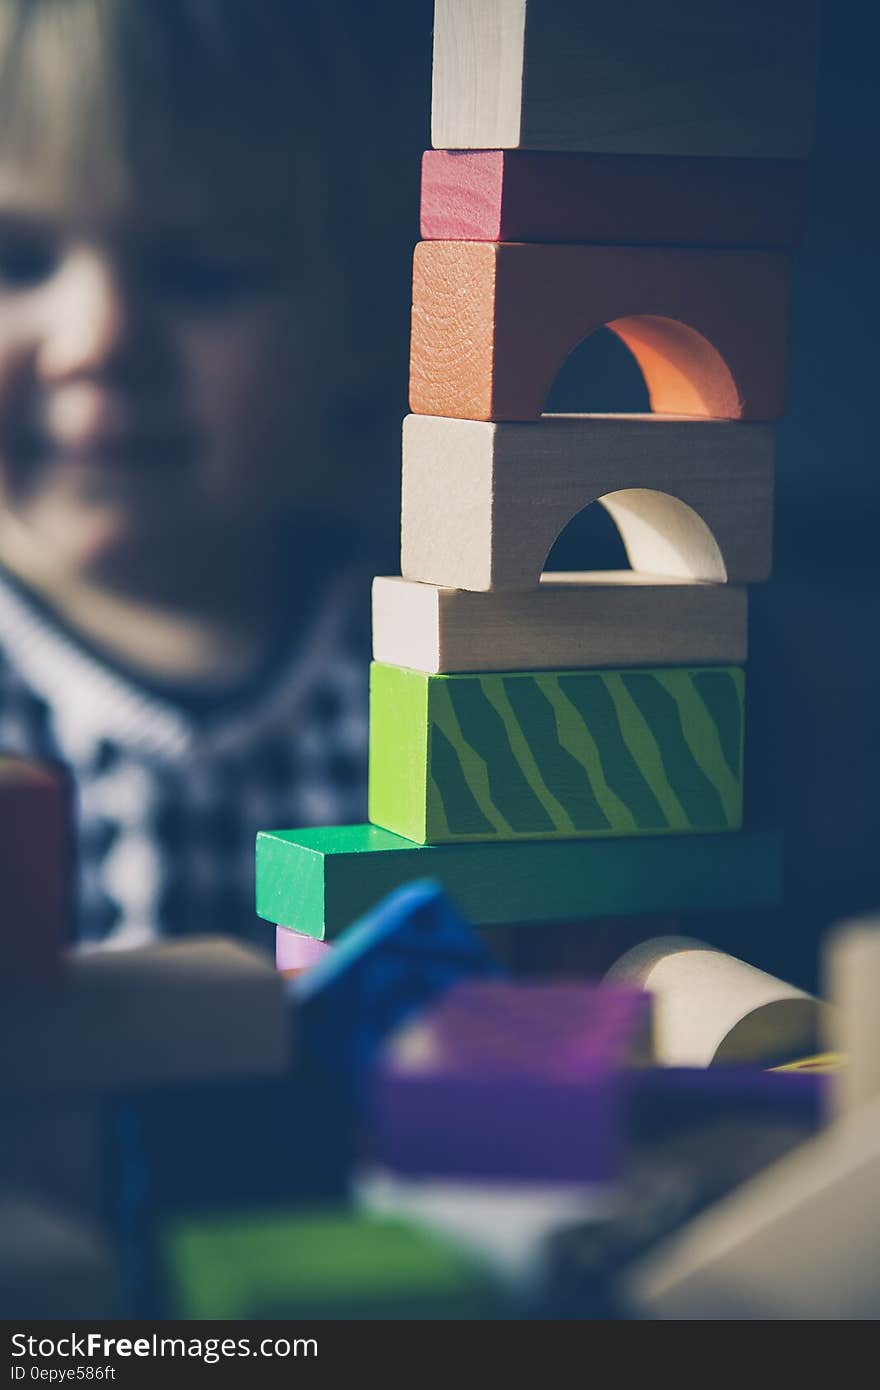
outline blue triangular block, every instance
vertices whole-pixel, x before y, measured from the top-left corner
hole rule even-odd
[[[504,974],[503,969],[472,928],[459,915],[438,883],[428,880],[408,884],[392,893],[338,938],[331,952],[290,984],[290,994],[296,1005],[300,1056],[308,1070],[333,1078],[335,1084],[351,1088],[354,1099],[363,1075],[383,1040],[396,1026],[464,979]]]

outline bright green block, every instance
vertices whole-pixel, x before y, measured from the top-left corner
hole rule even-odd
[[[441,882],[464,915],[476,926],[580,920],[606,916],[726,910],[773,904],[781,895],[781,838],[773,832],[748,830],[732,835],[701,835],[422,846],[371,824],[347,826],[259,832],[256,844],[256,911],[262,917],[321,939],[334,937],[398,886],[426,877]]]
[[[176,1317],[186,1319],[471,1318],[492,1316],[496,1306],[494,1291],[479,1265],[455,1247],[401,1221],[340,1210],[306,1212],[301,1210],[188,1219],[174,1223],[164,1232],[163,1249]]]
[[[738,667],[684,667],[433,675],[375,662],[371,668],[369,820],[420,844],[676,834],[739,829],[742,819],[742,782],[744,671]]]

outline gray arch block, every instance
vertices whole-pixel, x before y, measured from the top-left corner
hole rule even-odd
[[[410,415],[404,422],[401,574],[408,579],[471,591],[522,590],[536,587],[552,544],[570,520],[585,507],[601,498],[620,530],[632,568],[637,572],[716,582],[748,583],[764,581],[771,571],[774,427],[769,424],[647,416],[555,416],[533,423],[499,423]],[[590,555],[584,554],[584,570],[590,569]]]

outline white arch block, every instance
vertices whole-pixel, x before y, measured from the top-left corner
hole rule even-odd
[[[403,423],[402,575],[407,579],[474,591],[530,589],[538,584],[549,549],[569,521],[586,506],[601,498],[619,528],[634,571],[702,580],[744,583],[765,581],[771,570],[774,428],[770,424],[651,416],[554,416],[527,423],[500,423],[411,415]],[[583,569],[591,569],[591,556],[585,553]]]

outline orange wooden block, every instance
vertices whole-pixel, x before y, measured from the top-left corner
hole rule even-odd
[[[489,421],[525,421],[539,418],[553,382],[569,353],[589,334],[607,325],[628,345],[643,372],[654,412],[708,418],[772,420],[783,410],[791,265],[787,254],[775,251],[436,241],[419,243],[415,250],[409,402],[414,413]]]

